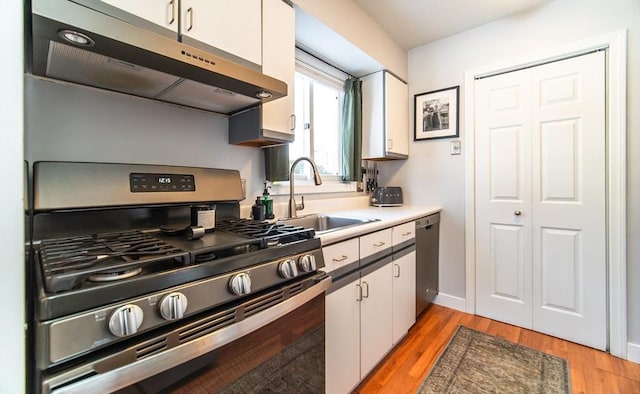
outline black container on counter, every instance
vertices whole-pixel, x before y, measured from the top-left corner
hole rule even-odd
[[[266,211],[262,201],[262,197],[258,196],[255,203],[252,207],[252,218],[255,220],[264,220],[265,218],[265,213]]]

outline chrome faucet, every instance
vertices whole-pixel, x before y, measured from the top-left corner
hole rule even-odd
[[[295,166],[301,161],[305,160],[310,163],[313,171],[315,185],[321,185],[322,181],[316,165],[312,159],[308,157],[300,157],[293,162],[290,169],[289,180],[290,185],[289,202],[289,207],[288,214],[289,218],[293,218],[297,217],[297,210],[304,210],[304,198],[305,197],[301,196],[302,201],[300,205],[295,202],[294,189],[294,174],[293,174]]]

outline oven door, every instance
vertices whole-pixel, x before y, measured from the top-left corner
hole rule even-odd
[[[52,373],[44,372],[41,386],[43,393],[78,393],[101,392],[142,393],[172,392],[179,393],[204,392],[295,392],[324,393],[325,358],[324,341],[324,297],[332,279],[323,273],[319,273],[303,281],[255,296],[239,305],[209,313],[129,346]]]

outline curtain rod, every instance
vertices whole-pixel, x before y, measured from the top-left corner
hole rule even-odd
[[[333,68],[343,73],[352,78],[356,78],[355,76],[348,72],[347,72],[340,68],[332,64],[331,64],[315,55],[300,47],[296,45],[296,49],[297,49],[312,57],[328,66]]]

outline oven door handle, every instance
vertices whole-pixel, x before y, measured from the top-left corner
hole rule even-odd
[[[272,307],[254,315],[250,316],[239,322],[206,335],[162,352],[103,373],[97,373],[95,366],[107,361],[112,358],[119,354],[112,355],[44,379],[43,384],[43,393],[63,394],[67,393],[108,392],[119,390],[200,356],[242,337],[274,321],[299,307],[325,292],[331,284],[331,278],[327,276],[314,285],[286,300]]]

